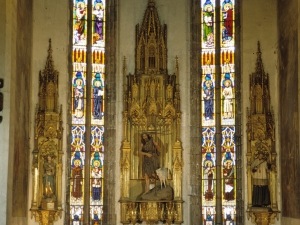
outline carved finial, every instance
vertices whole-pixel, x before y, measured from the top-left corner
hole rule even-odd
[[[176,54],[175,61],[175,68],[176,82],[177,84],[179,81],[179,68],[178,57]]]
[[[48,54],[48,58],[52,58],[52,50],[51,41],[51,37],[49,40],[49,45]]]
[[[259,40],[257,45],[258,47],[257,53],[256,66],[256,75],[254,76],[259,77],[260,77],[262,80],[264,72],[262,60],[261,56],[262,54],[260,48],[260,44]]]
[[[47,68],[51,70],[52,69],[54,68],[53,64],[52,55],[53,50],[52,49],[51,43],[51,39],[50,37],[49,42],[48,55],[46,64],[45,69],[47,69]]]
[[[155,5],[154,0],[149,0],[148,3],[148,7],[151,6],[149,7],[154,7]]]
[[[257,57],[260,58],[261,57],[260,44],[260,43],[259,40],[257,45],[258,47],[257,53]]]

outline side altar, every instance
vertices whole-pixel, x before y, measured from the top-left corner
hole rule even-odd
[[[181,124],[179,72],[178,57],[175,58],[175,70],[174,74],[169,74],[167,68],[167,26],[160,24],[158,13],[153,0],[149,0],[144,16],[142,25],[136,25],[135,74],[127,74],[126,61],[125,56],[123,63],[123,135],[120,164],[121,170],[121,196],[120,200],[122,224],[132,224],[145,222],[149,224],[155,224],[161,221],[167,224],[179,224],[183,223],[182,206],[183,202],[182,195],[182,169],[183,165],[181,135]]]
[[[58,102],[58,78],[59,73],[54,68],[52,57],[51,39],[49,43],[48,55],[44,71],[40,71],[39,78],[38,103],[35,114],[35,136],[34,149],[32,153],[32,191],[31,214],[40,225],[51,225],[62,215],[62,174],[63,166],[62,157],[63,153],[62,148],[62,137],[63,133],[62,120],[62,109]]]
[[[250,109],[247,110],[247,172],[248,196],[247,215],[251,222],[257,225],[267,225],[275,223],[275,218],[279,219],[279,213],[277,195],[278,186],[277,177],[277,168],[276,164],[277,158],[277,153],[275,145],[276,138],[275,137],[274,114],[270,104],[269,75],[265,73],[261,56],[260,45],[258,41],[258,48],[255,72],[250,75]]]

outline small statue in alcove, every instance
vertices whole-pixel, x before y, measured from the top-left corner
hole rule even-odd
[[[44,166],[43,164],[44,172],[43,177],[44,193],[44,197],[47,198],[53,198],[55,195],[56,187],[55,189],[56,181],[55,183],[56,177],[56,165],[54,161],[53,162],[52,157],[51,155],[47,155],[47,156],[45,159]]]
[[[159,161],[158,157],[161,150],[157,142],[155,142],[151,136],[147,133],[143,133],[141,136],[141,144],[140,148],[139,153],[144,158],[143,165],[143,174],[145,178],[145,193],[147,193],[151,190],[149,188],[150,182],[150,178],[158,179],[158,177],[156,173],[156,171],[159,167]]]
[[[252,206],[255,207],[267,207],[271,204],[270,197],[270,193],[268,185],[269,182],[268,177],[268,173],[271,169],[272,166],[269,159],[268,154],[263,151],[259,150],[255,160],[253,161],[251,165],[252,177],[252,183],[253,187],[252,194]]]

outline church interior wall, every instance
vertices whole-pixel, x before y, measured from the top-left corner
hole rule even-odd
[[[59,103],[63,105],[63,124],[64,130],[63,149],[65,153],[64,158],[64,177],[66,177],[67,148],[68,136],[68,110],[70,106],[69,97],[70,26],[69,1],[36,0],[0,0],[6,10],[0,14],[0,24],[4,29],[4,34],[0,38],[0,78],[4,77],[5,85],[2,91],[5,95],[4,101],[3,120],[0,126],[1,142],[0,162],[4,172],[0,174],[0,180],[8,180],[7,184],[1,182],[0,186],[1,192],[0,199],[1,205],[8,205],[0,209],[0,224],[34,225],[39,223],[30,218],[31,192],[31,173],[30,164],[34,133],[34,113],[37,102],[37,88],[39,71],[44,69],[47,53],[49,37],[52,39],[53,58],[55,69],[59,71]],[[298,47],[293,44],[298,43],[299,22],[293,24],[292,21],[298,20],[298,12],[292,11],[298,9],[298,0],[291,0],[288,5],[285,1],[279,0],[278,14],[281,21],[277,20],[277,5],[271,0],[263,1],[255,0],[241,2],[241,44],[240,48],[242,85],[242,118],[246,121],[246,108],[249,107],[249,76],[255,69],[257,42],[260,41],[263,62],[265,71],[269,73],[270,79],[271,104],[274,110],[276,130],[277,139],[276,143],[277,153],[281,155],[283,167],[289,160],[284,155],[288,147],[290,155],[295,153],[294,166],[282,174],[288,174],[295,170],[294,177],[299,177],[299,151],[297,147],[299,143],[299,124],[299,111],[298,96],[293,93],[298,93],[298,85],[294,81],[298,80]],[[190,43],[189,18],[189,7],[184,0],[156,0],[156,6],[162,24],[168,24],[168,73],[173,73],[175,69],[175,56],[179,56],[179,70],[182,105],[182,135],[184,167],[183,172],[183,199],[189,199],[190,190],[189,141],[190,111],[189,86],[191,81],[187,75],[189,71]],[[118,1],[117,62],[117,79],[122,80],[123,57],[126,56],[127,73],[134,73],[135,59],[135,25],[142,22],[143,14],[148,1],[132,0]],[[299,189],[291,181],[297,180],[290,176],[282,182],[284,186],[292,185],[288,195],[281,194],[288,200],[281,203],[300,206]],[[299,207],[295,207],[283,212],[282,218],[274,224],[298,224],[300,220]],[[119,154],[116,158],[115,208],[118,222],[120,213],[119,206]],[[117,107],[116,124],[120,124],[122,120],[122,83],[117,81]],[[12,179],[18,177],[17,181],[21,182],[27,179],[27,187],[23,182],[21,191],[27,195],[21,199],[17,199],[21,194],[14,196],[16,185]],[[116,129],[116,143],[118,153],[122,138],[122,128],[118,125]],[[184,221],[189,221],[190,204],[186,202],[184,206]],[[281,167],[278,160],[278,198],[281,205],[280,171]],[[14,212],[15,203],[27,202],[19,207],[19,211]],[[60,225],[64,224],[64,216],[54,224]],[[23,170],[28,172],[23,178],[17,175]],[[281,136],[287,131],[286,135],[294,133],[293,138]],[[66,193],[66,178],[63,182],[63,193]],[[246,133],[246,123],[244,121],[242,132]],[[246,146],[246,138],[244,134],[243,146]],[[246,219],[244,224],[251,225],[250,221]],[[246,200],[247,191],[245,187],[244,196]],[[294,114],[294,120],[289,119]],[[243,186],[247,187],[245,179]],[[29,106],[28,98],[32,104]],[[26,154],[20,154],[26,150]]]

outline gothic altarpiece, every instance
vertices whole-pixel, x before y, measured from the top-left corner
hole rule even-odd
[[[149,0],[148,6],[145,12],[142,26],[136,25],[136,49],[135,74],[126,74],[126,60],[124,56],[123,69],[123,101],[124,105],[123,118],[123,138],[121,152],[121,220],[122,224],[132,224],[145,222],[148,224],[155,224],[160,221],[162,221],[167,224],[181,224],[183,219],[182,212],[182,169],[183,165],[182,156],[182,145],[180,139],[181,111],[180,110],[180,96],[178,78],[179,72],[178,59],[176,58],[175,74],[169,75],[167,69],[167,25],[161,26],[157,11],[153,0]],[[166,189],[163,185],[161,189],[160,182],[153,179],[150,184],[155,190],[153,196],[149,198],[148,194],[143,194],[144,190],[143,187],[144,181],[142,171],[143,157],[139,155],[139,150],[141,143],[141,134],[146,132],[151,135],[153,139],[157,142],[161,150],[159,157],[159,165],[164,168],[168,168],[167,186],[172,190],[172,194],[168,196],[159,196],[160,191]]]
[[[247,109],[247,173],[248,195],[248,206],[247,211],[248,219],[251,217],[252,222],[258,225],[265,225],[274,224],[276,218],[278,218],[277,185],[277,176],[276,159],[277,155],[275,147],[275,140],[274,115],[273,111],[270,107],[269,76],[264,70],[261,56],[260,45],[258,42],[258,48],[255,72],[250,75],[250,108]],[[260,191],[260,187],[265,187],[264,192]],[[259,192],[262,196],[257,196]]]
[[[58,105],[58,71],[54,70],[52,56],[51,39],[49,43],[48,57],[46,63],[45,69],[39,74],[39,90],[38,97],[39,97],[35,115],[35,130],[34,149],[32,153],[32,195],[31,212],[37,222],[42,225],[51,225],[61,216],[62,208],[62,157],[63,153],[62,148],[62,135],[63,131],[62,124],[62,111],[61,106]]]

